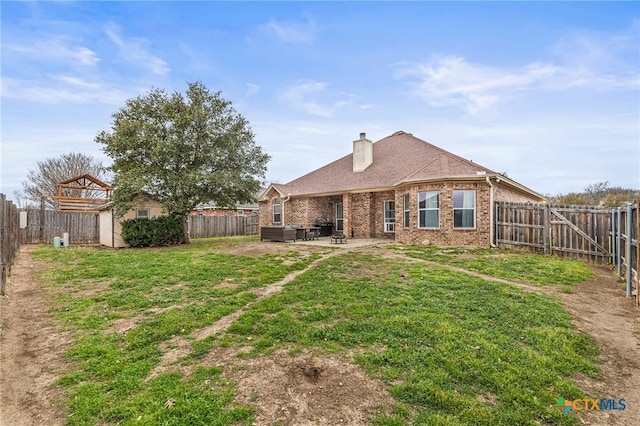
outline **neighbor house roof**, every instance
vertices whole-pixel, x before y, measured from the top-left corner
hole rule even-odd
[[[237,204],[235,207],[236,210],[255,210],[259,209],[259,204],[256,200],[256,202],[241,204]],[[196,209],[216,209],[220,208],[222,209],[226,209],[226,207],[221,207],[217,205],[214,201],[211,201],[207,203],[201,203],[196,206]],[[255,199],[258,200],[263,196],[267,189],[268,188],[260,188],[258,192],[255,196]]]
[[[410,182],[468,178],[483,179],[487,176],[498,176],[499,174],[487,168],[440,148],[403,131],[399,131],[372,144],[373,150],[373,162],[362,172],[353,172],[353,154],[347,155],[286,184],[275,184],[271,186],[284,196],[304,196],[380,190],[396,187]],[[530,193],[543,199],[541,195],[501,175],[501,180],[516,187],[522,191]]]

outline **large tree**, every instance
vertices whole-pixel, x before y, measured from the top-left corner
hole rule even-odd
[[[42,199],[47,196],[56,195],[58,183],[79,175],[89,174],[101,180],[105,170],[101,163],[91,156],[83,153],[68,153],[56,158],[49,158],[43,161],[38,162],[35,169],[29,169],[27,175],[27,180],[23,181],[23,187],[21,191],[16,193],[16,197],[22,201],[25,205],[40,205]],[[44,198],[46,207],[55,208],[57,202],[52,198]],[[104,193],[88,193],[82,195],[89,197],[100,198],[104,197]]]
[[[233,108],[230,102],[224,99],[219,92],[210,92],[201,82],[189,83],[185,95],[178,92],[168,93],[160,89],[153,89],[145,95],[127,100],[125,106],[114,114],[111,131],[102,131],[96,137],[96,142],[102,144],[104,152],[113,159],[113,206],[117,216],[121,216],[128,211],[134,196],[145,193],[158,200],[169,214],[184,216],[200,203],[215,202],[217,206],[229,207],[254,201],[265,175],[269,158],[255,142],[248,121]],[[185,227],[185,241],[189,238]]]

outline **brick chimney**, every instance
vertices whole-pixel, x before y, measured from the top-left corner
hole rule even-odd
[[[372,164],[373,160],[373,142],[366,138],[366,133],[362,132],[364,133],[360,133],[360,138],[353,141],[353,172],[361,172],[365,170],[368,166]]]

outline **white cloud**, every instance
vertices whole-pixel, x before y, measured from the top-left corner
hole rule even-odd
[[[246,83],[246,96],[251,96],[257,93],[261,90],[261,86],[256,84],[250,83]]]
[[[351,100],[346,98],[351,96],[332,90],[328,90],[328,83],[309,80],[303,80],[298,83],[288,88],[282,95],[283,99],[289,103],[294,107],[300,109],[309,114],[324,117],[331,117],[340,109],[352,104]]]
[[[519,67],[503,67],[469,62],[466,58],[454,55],[434,56],[425,61],[400,64],[394,78],[409,82],[419,97],[432,106],[458,106],[473,114],[514,97],[533,91],[556,92],[579,88],[585,90],[601,92],[632,90],[637,91],[640,86],[640,72],[638,60],[638,37],[637,32],[630,31],[614,34],[598,34],[576,33],[568,35],[555,45],[552,50],[556,57],[554,62],[532,62]]]
[[[2,98],[9,98],[32,102],[50,104],[62,104],[66,103],[79,104],[99,104],[120,105],[131,95],[131,91],[126,91],[115,86],[108,86],[98,81],[89,81],[76,77],[65,75],[54,75],[44,79],[37,80],[15,79],[7,77],[2,77]]]
[[[61,82],[61,83],[80,88],[95,90],[95,89],[99,89],[100,85],[98,83],[85,80],[81,78],[76,77],[67,75],[57,75],[53,77],[53,78]]]
[[[97,64],[100,60],[97,53],[87,47],[81,45],[76,41],[68,37],[49,34],[40,39],[33,40],[26,44],[9,43],[3,46],[3,50],[13,55],[18,55],[31,61],[44,62],[68,63],[74,65],[92,66]]]
[[[274,19],[270,19],[267,23],[260,25],[260,31],[263,33],[275,38],[282,43],[293,44],[307,44],[313,42],[315,37],[316,27],[312,20],[307,19],[305,22],[280,22]]]
[[[113,26],[105,28],[105,32],[111,41],[115,44],[120,47],[124,47],[124,43],[122,39],[118,33],[119,29]]]
[[[410,80],[417,90],[417,94],[433,106],[460,106],[472,113],[488,108],[519,91],[525,90],[537,84],[546,79],[552,78],[563,72],[560,68],[549,64],[533,63],[519,69],[504,69],[482,65],[472,64],[460,56],[437,56],[424,63],[406,64],[396,73],[395,77],[402,80]]]
[[[129,62],[149,69],[154,74],[162,76],[168,74],[171,70],[167,62],[151,53],[147,48],[145,39],[122,36],[120,28],[117,25],[111,24],[105,27],[105,32],[108,37],[115,45],[119,47],[123,57]]]
[[[628,28],[615,32],[575,31],[565,34],[550,50],[567,66],[590,70],[594,73],[603,74],[623,74],[627,70],[637,75],[640,55],[638,45],[640,37],[640,20],[636,19]]]

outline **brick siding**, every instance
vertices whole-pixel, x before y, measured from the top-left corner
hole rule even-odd
[[[490,247],[490,211],[494,208],[490,204],[490,187],[485,181],[448,181],[437,183],[424,183],[405,186],[396,190],[377,192],[350,193],[339,196],[293,198],[282,203],[284,216],[281,223],[273,224],[272,201],[279,198],[277,191],[272,190],[260,204],[260,226],[296,224],[310,226],[319,221],[335,222],[335,207],[337,203],[343,203],[344,225],[344,233],[349,236],[353,235],[357,238],[389,238],[405,244],[417,245],[426,244],[447,247]],[[476,212],[474,229],[453,229],[453,190],[476,190]],[[418,227],[418,191],[440,191],[439,229],[422,229]],[[494,201],[537,202],[539,200],[507,188],[500,184],[494,183]],[[395,233],[384,233],[384,201],[395,200]],[[403,225],[403,197],[405,193],[409,195],[410,218],[409,227],[405,229]]]

